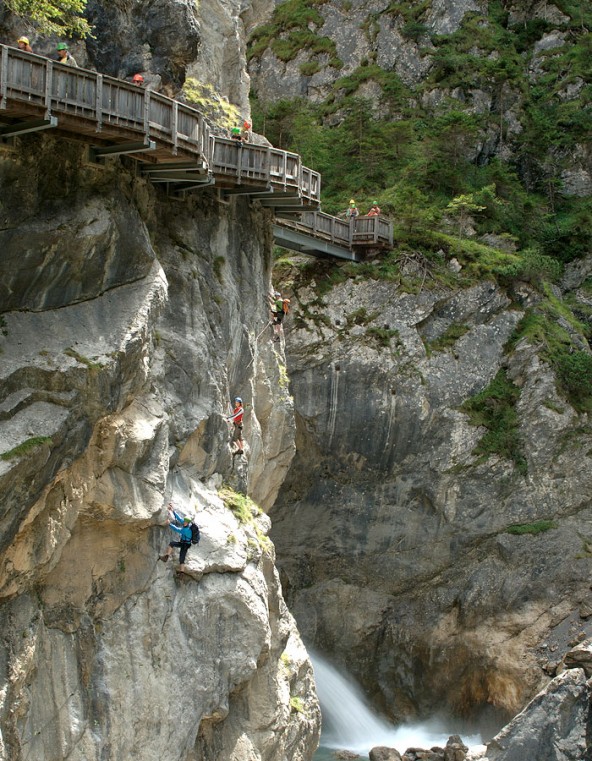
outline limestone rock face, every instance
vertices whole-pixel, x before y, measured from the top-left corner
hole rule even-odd
[[[563,761],[578,761],[585,758],[589,749],[586,736],[589,719],[590,690],[587,684],[587,678],[582,669],[570,669],[554,679],[545,690],[541,691],[529,704],[522,713],[517,716],[488,744],[485,761],[517,761],[522,758],[535,758],[539,761],[554,761],[560,757]]]
[[[0,553],[0,757],[14,761],[71,759],[237,761],[267,759],[310,759],[317,744],[320,720],[310,663],[281,592],[267,517],[249,503],[233,512],[217,493],[222,484],[252,495],[264,509],[271,505],[295,451],[292,400],[285,383],[285,358],[268,334],[254,341],[266,320],[271,256],[270,217],[243,199],[220,204],[214,191],[171,199],[138,176],[129,162],[117,160],[93,169],[85,164],[83,146],[48,136],[31,136],[0,154],[0,288]],[[190,548],[183,575],[175,574],[176,559],[165,564],[157,559],[176,535],[167,528],[164,507],[171,499],[176,509],[195,518],[201,529],[201,543]],[[237,393],[245,399],[245,456],[231,460],[227,405]]]
[[[397,720],[447,710],[476,719],[482,708],[497,727],[517,712],[553,675],[570,640],[590,630],[589,618],[581,618],[582,602],[589,599],[589,559],[580,534],[591,518],[590,432],[584,421],[557,393],[554,375],[533,346],[521,342],[509,354],[505,347],[521,315],[494,283],[482,283],[458,292],[434,288],[410,294],[387,282],[350,279],[320,299],[314,282],[294,288],[292,328],[287,339],[289,368],[297,425],[297,453],[271,515],[285,593],[305,639],[352,671],[380,707]],[[501,368],[520,391],[516,409],[526,473],[502,456],[480,457],[473,451],[486,430],[470,424],[461,403],[487,386]],[[507,529],[516,524],[528,525],[544,519],[553,522],[549,531],[517,534]],[[461,337],[447,343],[443,340],[453,326],[462,326]]]

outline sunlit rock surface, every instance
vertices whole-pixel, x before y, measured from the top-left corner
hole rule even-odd
[[[184,199],[167,197],[135,174],[128,163],[116,160],[103,167],[86,166],[84,147],[44,135],[0,152],[0,289],[0,454],[0,631],[0,757],[16,761],[167,759],[178,760],[310,759],[318,740],[319,718],[311,667],[292,618],[283,601],[269,538],[269,519],[252,508],[235,515],[216,493],[223,483],[253,496],[264,509],[271,505],[294,453],[293,415],[281,349],[259,333],[266,322],[270,268],[269,216],[242,199],[221,205],[214,190]],[[174,535],[167,527],[164,506],[171,499],[178,510],[194,516],[201,528],[201,544],[190,549],[184,575],[175,574],[176,562],[160,563],[158,558]],[[228,403],[238,393],[245,399],[245,457],[231,458]]]

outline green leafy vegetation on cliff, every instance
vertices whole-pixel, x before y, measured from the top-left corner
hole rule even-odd
[[[585,322],[578,319],[565,301],[560,301],[552,292],[547,291],[547,297],[534,307],[528,310],[518,325],[510,345],[515,346],[521,338],[526,338],[530,344],[536,346],[542,358],[548,362],[554,371],[559,393],[564,396],[577,411],[585,413],[592,411],[592,355],[584,349],[592,338],[592,322],[589,315],[583,314]]]
[[[352,196],[364,212],[374,198],[396,222],[396,241],[400,247],[438,250],[433,231],[447,232],[456,237],[504,236],[516,244],[519,259],[526,250],[527,270],[536,255],[546,271],[582,255],[591,247],[592,200],[562,192],[562,177],[571,157],[592,133],[592,86],[587,75],[592,45],[592,11],[568,0],[557,5],[566,16],[555,44],[536,48],[543,35],[556,27],[541,18],[514,20],[502,0],[491,0],[486,13],[467,13],[458,31],[445,35],[429,34],[425,22],[431,2],[393,3],[383,13],[394,18],[403,36],[416,41],[425,60],[431,59],[430,71],[418,85],[405,84],[394,70],[385,70],[369,59],[354,71],[336,79],[323,101],[283,100],[271,104],[253,99],[254,125],[276,145],[297,151],[323,175],[323,210],[339,214]],[[276,7],[270,23],[254,32],[249,53],[253,58],[286,43],[294,29],[310,32],[321,27],[323,3],[316,0],[289,0]],[[289,56],[308,49],[311,75],[320,60],[306,41]],[[369,14],[366,32],[370,39],[381,14]],[[379,94],[371,99],[361,94],[371,84]],[[548,266],[541,257],[553,260]],[[520,262],[514,264],[518,277]]]
[[[426,71],[416,81],[380,67],[374,51],[355,69],[320,86],[324,98],[311,101],[301,98],[271,102],[253,96],[254,126],[278,146],[300,152],[305,163],[323,173],[323,211],[341,214],[353,196],[363,214],[375,199],[394,223],[395,250],[362,265],[334,267],[321,279],[317,263],[301,270],[297,278],[312,277],[323,294],[348,276],[389,280],[408,293],[439,286],[465,287],[483,279],[496,279],[514,298],[517,284],[527,284],[541,294],[541,301],[529,310],[516,332],[516,341],[526,337],[553,368],[559,393],[579,412],[592,411],[592,360],[588,347],[592,337],[592,317],[581,299],[563,300],[551,287],[561,281],[566,264],[592,252],[592,198],[576,183],[592,128],[592,85],[588,71],[592,54],[592,4],[558,0],[551,14],[534,13],[534,5],[518,6],[495,0],[465,15],[458,29],[449,35],[430,32],[431,0],[394,1],[382,11],[369,10],[362,30],[371,49],[381,28],[395,28],[414,48]],[[500,378],[479,402],[489,431],[480,444],[483,454],[496,451],[524,468],[512,414],[515,390],[506,378]],[[256,59],[298,30],[314,35],[322,28],[327,0],[291,0],[278,4],[268,25],[254,33],[249,54]],[[289,54],[307,58],[310,76],[327,64],[308,43]],[[452,334],[427,347],[431,352],[450,347],[458,337]],[[336,7],[347,17],[347,6]]]
[[[496,454],[512,461],[519,473],[525,474],[527,470],[526,461],[523,454],[518,431],[519,422],[516,407],[520,394],[519,388],[515,386],[507,376],[505,370],[501,369],[496,376],[484,390],[474,396],[462,405],[461,409],[469,415],[469,421],[473,425],[486,427],[486,432],[475,448],[474,453],[484,458]]]
[[[31,437],[10,450],[0,454],[0,459],[6,461],[18,458],[23,456],[43,445],[50,445],[52,441],[51,437],[41,436]]]
[[[48,35],[87,37],[91,31],[90,27],[83,15],[86,5],[86,0],[6,0],[5,4],[9,11],[35,25],[41,34]]]
[[[531,523],[517,524],[513,524],[507,527],[505,533],[516,535],[523,535],[527,534],[534,535],[545,532],[553,528],[557,528],[557,525],[554,521],[542,519]]]

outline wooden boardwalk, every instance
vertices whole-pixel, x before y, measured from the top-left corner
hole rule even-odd
[[[309,251],[316,255],[335,255],[322,250],[327,240],[342,251],[392,246],[392,225],[381,218],[359,218],[354,227],[340,219],[323,214],[308,215],[320,208],[321,174],[302,165],[300,155],[271,147],[241,143],[214,135],[207,121],[197,109],[152,91],[93,71],[65,66],[58,62],[8,46],[0,45],[0,140],[36,131],[49,129],[89,144],[91,157],[100,162],[109,156],[129,154],[138,160],[141,171],[154,183],[164,183],[175,193],[215,186],[223,196],[248,195],[275,212],[278,230],[292,230],[292,234],[284,233],[286,247],[301,250],[296,234],[316,239],[322,245]]]

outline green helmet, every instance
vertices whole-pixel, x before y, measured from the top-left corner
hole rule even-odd
[[[62,42],[57,44],[56,48],[58,51],[63,50],[68,50],[68,45],[65,43]]]

